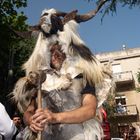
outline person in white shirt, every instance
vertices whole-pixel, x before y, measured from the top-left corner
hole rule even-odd
[[[16,134],[17,130],[16,126],[15,125],[11,119],[6,111],[6,110],[3,104],[0,103],[0,135],[2,135],[3,136],[5,140],[11,140],[14,135]]]

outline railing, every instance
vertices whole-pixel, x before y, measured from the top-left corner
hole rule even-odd
[[[114,115],[138,115],[139,113],[139,112],[136,105],[118,105],[120,106],[116,106],[114,110]]]
[[[113,76],[115,82],[128,81],[132,81],[133,79],[132,71],[123,71],[125,72],[114,73]]]

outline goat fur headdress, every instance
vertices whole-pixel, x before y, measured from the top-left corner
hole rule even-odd
[[[85,79],[92,85],[97,87],[97,96],[100,97],[99,100],[100,104],[105,100],[107,96],[106,96],[108,92],[111,87],[111,82],[110,78],[105,79],[110,76],[110,74],[105,72],[102,67],[100,63],[86,46],[84,42],[80,37],[77,31],[78,23],[86,21],[90,19],[95,16],[95,15],[106,1],[102,0],[102,1],[99,5],[96,10],[92,11],[87,14],[83,15],[78,15],[76,10],[69,13],[61,12],[56,11],[55,9],[43,10],[40,20],[38,25],[33,28],[36,29],[40,32],[39,33],[35,47],[32,54],[25,64],[24,63],[23,68],[26,72],[26,76],[28,76],[30,72],[36,72],[40,70],[44,70],[49,69],[51,68],[50,63],[51,52],[50,51],[52,46],[57,45],[61,46],[61,50],[66,54],[66,59],[60,71],[60,75],[63,75],[64,79],[60,76],[55,79],[56,83],[51,83],[53,84],[49,86],[54,88],[55,89],[62,89],[64,88],[61,83],[58,87],[53,85],[58,85],[57,79],[59,83],[64,82],[63,80],[67,81],[66,87],[68,87],[71,83],[70,79],[76,76],[80,73],[82,73]],[[69,79],[69,75],[67,78],[67,74],[71,74]],[[45,82],[43,86],[44,88],[46,83]],[[101,97],[100,95],[105,95]],[[50,74],[49,75],[51,78]],[[51,87],[50,90],[52,89]],[[107,93],[102,93],[105,92]]]
[[[36,93],[38,88],[37,84],[33,84],[30,75],[33,71],[33,77],[37,80],[37,76],[39,71],[48,71],[44,74],[46,75],[46,79],[42,81],[42,90],[48,91],[55,90],[67,89],[71,84],[71,80],[75,78],[78,75],[82,73],[85,81],[86,81],[92,86],[96,86],[96,93],[98,101],[98,106],[99,108],[107,98],[107,96],[112,86],[112,82],[111,75],[102,67],[100,63],[96,58],[86,46],[84,42],[80,37],[77,31],[78,23],[86,21],[94,17],[101,7],[107,0],[102,0],[101,4],[97,8],[97,9],[85,15],[78,15],[76,10],[69,13],[59,12],[54,9],[47,10],[43,10],[38,26],[33,27],[39,31],[39,33],[35,47],[30,57],[23,66],[23,68],[26,72],[25,78],[22,78],[17,82],[13,91],[14,98],[17,103],[20,110],[22,112],[26,111],[27,108],[30,103],[32,98]],[[51,69],[50,58],[51,60],[51,48],[55,46],[60,46],[61,50],[66,56],[65,60],[60,71],[55,71]]]

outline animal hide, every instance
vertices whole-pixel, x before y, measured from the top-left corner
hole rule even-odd
[[[68,74],[64,75],[59,75],[55,70],[51,69],[49,70],[47,70],[35,72],[30,72],[28,76],[26,77],[21,78],[16,82],[15,87],[12,93],[11,92],[12,98],[17,104],[18,109],[23,113],[27,110],[27,108],[31,102],[31,99],[37,96],[38,88],[39,84],[41,84],[41,90],[44,90],[48,92],[52,90],[64,90],[68,88],[71,84],[71,76]],[[41,83],[38,83],[38,81],[41,81]]]
[[[23,113],[27,108],[31,101],[32,97],[36,96],[38,89],[38,85],[41,84],[41,88],[43,96],[43,107],[49,109],[53,112],[59,112],[68,111],[76,109],[80,107],[82,103],[82,98],[81,91],[85,86],[87,82],[92,86],[95,86],[97,91],[96,92],[98,100],[98,108],[106,100],[108,95],[111,88],[111,84],[112,80],[109,73],[104,70],[103,69],[100,63],[96,58],[86,46],[84,42],[80,37],[77,31],[78,23],[76,20],[77,18],[79,22],[81,21],[80,17],[84,17],[86,21],[87,20],[86,16],[75,15],[77,11],[70,12],[67,16],[64,12],[65,18],[60,22],[61,18],[57,14],[57,12],[55,9],[43,10],[39,24],[40,32],[38,36],[36,44],[33,52],[27,62],[23,65],[23,69],[27,72],[25,78],[21,78],[17,83],[13,91],[13,97],[17,103],[18,107]],[[48,125],[47,129],[43,133],[43,140],[47,139],[48,140],[96,140],[97,138],[100,140],[103,134],[99,122],[94,118],[90,120],[80,124],[53,124]],[[51,48],[56,45],[61,46],[61,49],[66,56],[65,60],[60,71],[55,71],[51,69],[50,58],[51,60]],[[38,79],[36,74],[32,78],[29,72],[38,73],[38,71],[45,71],[45,78],[42,80]],[[25,140],[31,140],[32,134],[28,128],[26,128],[27,130],[25,134]],[[84,76],[81,78],[77,78],[80,73]],[[100,8],[93,12],[93,16],[101,7],[97,7]],[[35,82],[29,82],[33,80]]]

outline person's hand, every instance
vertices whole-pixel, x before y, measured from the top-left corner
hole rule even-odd
[[[44,113],[46,117],[46,122],[49,123],[54,123],[52,124],[57,123],[59,122],[57,122],[57,118],[58,114],[57,116],[58,113],[54,113],[47,109],[46,110],[45,108]]]
[[[31,118],[30,123],[30,128],[32,131],[37,133],[37,132],[45,130],[44,129],[45,125],[47,121],[45,120],[47,120],[43,109],[37,109],[35,113]]]
[[[37,133],[39,131],[43,131],[44,128],[47,123],[56,123],[56,113],[52,113],[50,110],[46,109],[42,110],[44,109],[37,109],[35,113],[31,118],[30,128],[32,131]]]

